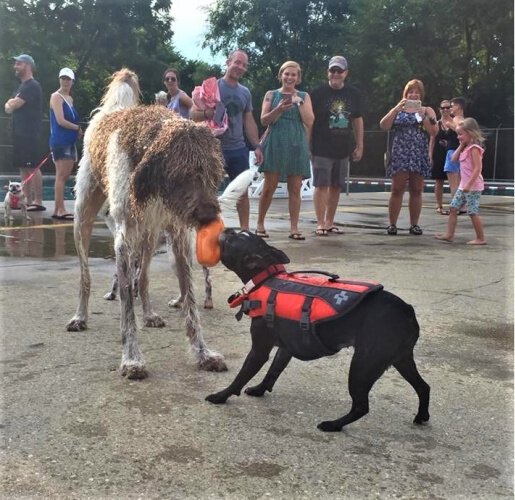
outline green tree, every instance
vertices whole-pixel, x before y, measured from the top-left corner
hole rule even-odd
[[[249,55],[249,72],[246,78],[253,91],[254,107],[260,110],[261,98],[268,89],[276,87],[278,83],[276,75],[281,64],[287,60],[295,60],[302,66],[304,80],[302,86],[306,88],[320,80],[321,70],[333,48],[345,36],[341,30],[340,21],[349,17],[349,2],[345,0],[219,0],[210,8],[208,18],[209,27],[205,44],[214,52],[227,53],[237,48],[244,49]]]
[[[507,0],[488,2],[484,0],[352,0],[219,0],[210,9],[206,45],[216,52],[240,47],[249,53],[251,63],[248,79],[257,103],[267,89],[277,85],[275,75],[280,64],[288,59],[295,59],[303,68],[304,86],[309,89],[324,78],[327,60],[333,54],[343,54],[348,58],[350,65],[349,81],[359,85],[368,101],[367,128],[375,128],[384,112],[400,99],[403,86],[410,78],[419,78],[426,84],[427,102],[434,106],[443,98],[463,95],[471,100],[470,112],[484,125],[493,126],[501,122],[509,126],[513,121],[513,3]]]
[[[0,37],[1,56],[6,63],[2,64],[0,76],[2,83],[0,91],[5,98],[14,84],[11,65],[7,61],[10,56],[23,52],[30,53],[36,59],[37,75],[47,97],[56,88],[59,67],[69,66],[76,71],[77,83],[74,92],[78,108],[84,116],[99,102],[106,80],[112,72],[126,65],[139,74],[144,101],[150,102],[155,91],[162,89],[161,73],[170,64],[181,67],[186,61],[174,51],[172,43],[173,32],[171,28],[170,0],[115,0],[111,1],[79,0],[72,2],[68,0],[40,0],[24,1],[0,0],[0,15],[3,21]]]

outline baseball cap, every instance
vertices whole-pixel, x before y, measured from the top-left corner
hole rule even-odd
[[[62,68],[59,73],[59,78],[63,77],[68,77],[72,79],[73,80],[75,80],[75,76],[73,71],[69,68],[65,68],[67,67],[63,68]]]
[[[19,62],[22,62],[30,64],[33,68],[35,67],[35,63],[33,58],[30,55],[26,54],[21,54],[18,56],[11,57],[11,61],[12,60]]]
[[[343,70],[347,70],[348,68],[347,60],[342,56],[335,56],[330,59],[328,67],[329,69],[333,67],[338,67]]]

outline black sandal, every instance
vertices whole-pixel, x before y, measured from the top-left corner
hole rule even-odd
[[[423,233],[423,231],[418,225],[414,224],[416,225],[412,225],[409,230],[409,233],[413,235],[422,235]]]
[[[397,235],[397,226],[392,224],[388,226],[386,230],[388,235]]]

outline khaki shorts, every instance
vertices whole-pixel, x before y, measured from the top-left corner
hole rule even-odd
[[[342,190],[346,185],[346,176],[349,163],[349,158],[339,159],[334,159],[316,156],[312,156],[313,176],[313,187],[340,187]]]

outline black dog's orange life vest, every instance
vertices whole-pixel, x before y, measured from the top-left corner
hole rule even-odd
[[[253,318],[264,317],[268,327],[275,329],[281,342],[299,359],[313,359],[333,353],[321,343],[316,334],[316,326],[321,323],[335,319],[349,312],[368,294],[383,289],[382,285],[376,282],[344,280],[335,275],[323,276],[309,276],[303,271],[299,273],[282,272],[268,278],[247,294],[233,296],[230,300],[230,307],[242,306],[236,318],[241,319],[242,312]]]

